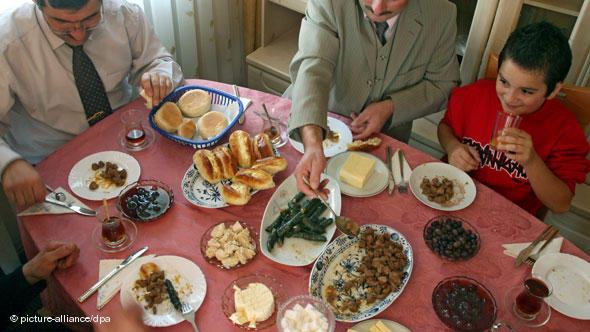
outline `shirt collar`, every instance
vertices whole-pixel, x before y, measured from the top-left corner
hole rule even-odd
[[[397,14],[386,21],[388,25],[388,30],[387,28],[386,33],[392,30],[396,23],[399,17],[400,13]],[[368,17],[364,11],[363,12],[364,18],[370,22],[374,29],[376,28],[375,24],[376,23],[371,20]]]

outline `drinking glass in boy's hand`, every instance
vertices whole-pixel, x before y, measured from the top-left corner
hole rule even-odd
[[[503,131],[503,135],[498,137],[499,143],[497,149],[504,152],[509,158],[516,161],[524,167],[528,167],[538,156],[534,148],[531,136],[526,131],[516,128],[505,128]]]
[[[458,143],[448,150],[448,163],[466,172],[474,170],[478,168],[481,162],[481,160],[478,151],[474,147],[464,144]]]

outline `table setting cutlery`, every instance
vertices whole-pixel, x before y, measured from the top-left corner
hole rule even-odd
[[[238,124],[242,125],[245,121],[246,111],[247,108],[251,102],[251,100],[247,98],[244,98],[240,97],[238,87],[235,85],[233,85],[234,96],[238,98],[239,98],[243,105],[243,108],[244,110],[242,114],[239,118],[238,120]]]
[[[196,325],[194,315],[195,317],[195,309],[188,303],[183,301],[182,306],[182,314],[185,319],[189,322],[190,322],[195,332],[199,332],[199,330]]]
[[[394,152],[388,158],[391,162],[391,167],[390,167],[392,175],[394,186],[397,185],[399,194],[400,193],[405,195],[408,191],[407,183],[410,178],[412,173],[412,169],[403,155],[403,153],[400,148]],[[392,193],[395,191],[392,189]]]
[[[388,195],[392,195],[395,189],[395,185],[393,173],[392,162],[391,147],[387,145],[386,152],[386,159],[389,176],[388,177]]]
[[[97,212],[89,208],[67,191],[60,187],[54,190],[52,187],[46,184],[46,189],[50,192],[46,196],[43,203],[36,204],[18,213],[18,216],[23,216],[45,214],[53,214],[76,213],[87,216],[96,216]]]
[[[516,267],[520,266],[531,254],[533,250],[539,243],[541,241],[547,237],[550,233],[553,227],[553,225],[548,225],[540,235],[530,244],[519,252],[517,258],[516,256],[515,265]]]
[[[400,176],[401,180],[399,183],[398,188],[398,192],[403,194],[407,194],[408,191],[405,178],[404,177],[404,157],[403,153],[401,149],[398,150]]]
[[[539,259],[540,255],[544,248],[548,246],[558,234],[560,230],[558,229],[553,231],[553,232],[541,247],[537,252],[531,254],[530,256],[525,259],[525,263],[532,266]]]

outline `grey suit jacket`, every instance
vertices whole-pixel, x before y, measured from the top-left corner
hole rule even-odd
[[[297,140],[301,140],[298,128],[312,123],[327,130],[327,111],[349,116],[354,112],[361,112],[368,104],[391,98],[394,105],[394,114],[381,131],[407,142],[413,120],[437,111],[445,104],[451,91],[459,82],[459,69],[455,51],[456,23],[456,7],[447,0],[409,0],[407,7],[400,13],[392,39],[382,46],[378,40],[371,23],[365,16],[357,0],[309,0],[306,9],[306,15],[302,21],[297,52],[291,63],[290,72],[292,83],[284,95],[293,100],[288,135]]]

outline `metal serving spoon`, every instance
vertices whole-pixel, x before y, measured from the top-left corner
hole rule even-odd
[[[343,233],[350,236],[358,236],[360,227],[358,223],[351,219],[347,217],[343,216],[339,216],[332,208],[324,199],[317,190],[313,189],[310,185],[308,178],[306,176],[302,176],[303,180],[318,197],[331,211],[335,216],[335,222],[338,229]]]

